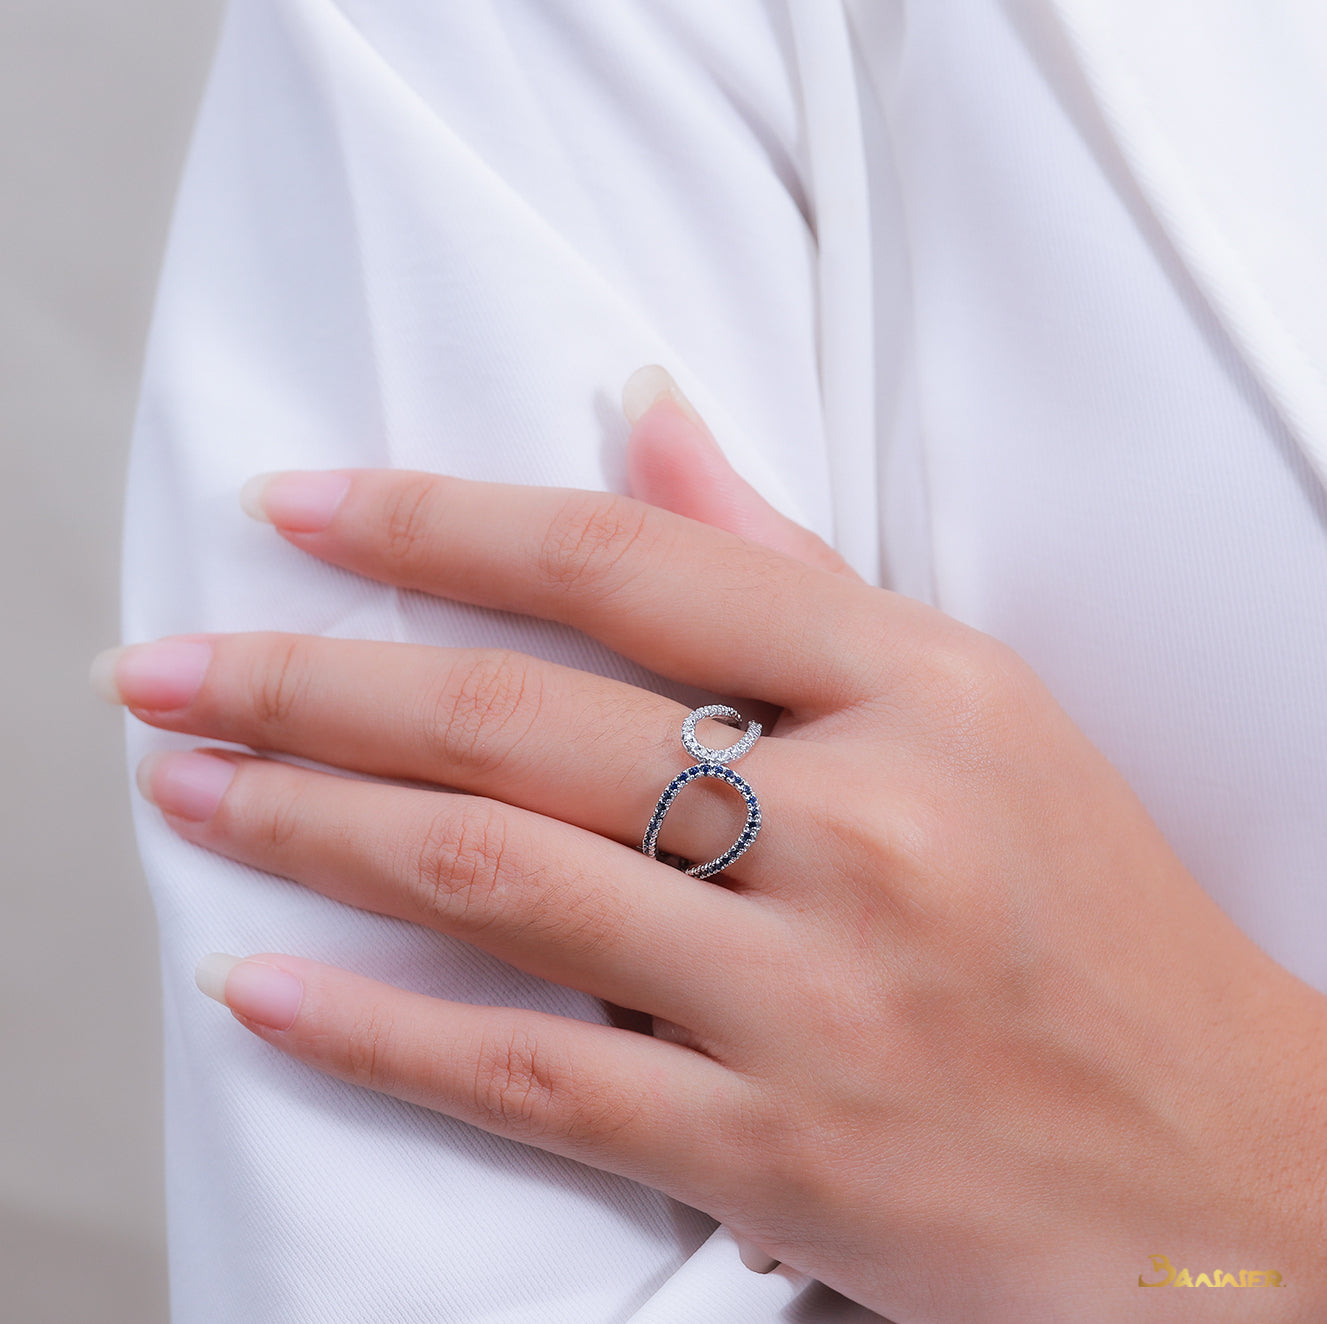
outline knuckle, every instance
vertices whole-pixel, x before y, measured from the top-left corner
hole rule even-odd
[[[932,641],[925,653],[922,680],[928,691],[940,702],[965,705],[973,698],[979,699],[987,690],[989,679],[976,641],[965,637],[954,639],[946,637]]]
[[[424,726],[438,758],[447,766],[461,765],[477,772],[496,773],[519,742],[536,726],[543,700],[542,675],[535,660],[514,650],[490,649],[464,655],[445,676],[430,700]]]
[[[512,1031],[487,1035],[481,1042],[477,1065],[474,1101],[477,1112],[494,1129],[526,1136],[544,1135],[550,1125],[559,1094],[569,1083],[566,1072],[535,1033],[526,1027]]]
[[[458,923],[470,930],[483,929],[506,910],[500,895],[506,885],[507,826],[503,813],[489,802],[459,795],[455,804],[434,815],[416,851],[410,874],[423,913],[440,926],[455,927]]]
[[[394,1019],[385,1007],[371,1005],[352,1021],[347,1036],[344,1059],[346,1071],[352,1082],[373,1089],[384,1089],[390,1086],[389,1066],[394,1035]]]
[[[275,854],[282,852],[299,837],[304,827],[305,817],[303,798],[291,788],[280,792],[268,792],[261,800],[259,837],[262,845]]]
[[[400,574],[407,575],[427,569],[433,558],[433,538],[436,525],[434,505],[438,481],[430,474],[401,478],[384,505],[381,549],[383,558]]]
[[[311,674],[307,645],[300,636],[275,636],[270,648],[262,652],[255,663],[250,688],[254,718],[262,728],[280,727],[287,723],[308,690]]]
[[[994,638],[975,631],[965,631],[961,634],[934,639],[926,648],[917,680],[932,724],[947,735],[978,739],[1023,691],[1021,664],[1014,653]]]
[[[624,1089],[587,1089],[578,1079],[575,1069],[563,1050],[553,1046],[530,1026],[485,1036],[481,1044],[475,1082],[474,1106],[483,1124],[496,1131],[531,1141],[551,1135],[574,1141],[603,1142],[630,1125],[640,1113],[644,1104]]]
[[[550,522],[536,558],[536,570],[543,583],[556,590],[601,596],[632,578],[625,565],[632,553],[660,535],[651,508],[643,503],[612,494],[573,492],[566,498]]]
[[[424,921],[440,929],[462,931],[472,938],[500,924],[504,943],[518,942],[527,947],[545,949],[551,945],[588,957],[615,950],[630,918],[618,908],[605,904],[602,890],[586,877],[553,869],[512,846],[512,825],[504,809],[478,797],[457,796],[457,803],[435,814],[412,849],[404,871]]]

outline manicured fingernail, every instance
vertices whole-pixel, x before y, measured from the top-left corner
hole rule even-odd
[[[634,426],[655,403],[664,398],[671,398],[683,412],[695,422],[704,426],[697,412],[680,390],[671,375],[660,365],[647,365],[634,372],[625,383],[622,394],[622,408],[629,422]]]
[[[115,663],[124,650],[120,648],[110,648],[98,653],[93,659],[89,674],[89,682],[94,692],[106,702],[117,705],[123,702],[115,681]]]
[[[189,705],[197,693],[212,657],[211,645],[197,641],[168,639],[155,642],[105,650],[93,660],[89,679],[94,691],[108,702],[157,711],[168,711]]]
[[[215,813],[236,772],[235,765],[218,756],[192,751],[172,751],[149,754],[140,764],[137,771],[138,786],[145,799],[165,812],[194,821],[205,821]]]
[[[195,981],[203,993],[249,1019],[275,1030],[288,1030],[296,1019],[303,996],[303,982],[291,973],[274,966],[221,953],[213,953],[203,957],[196,968]]]
[[[195,970],[195,980],[198,987],[206,996],[226,1005],[225,989],[228,975],[232,969],[242,961],[241,957],[220,953],[211,953],[201,958]]]
[[[243,510],[254,518],[293,532],[319,532],[327,527],[350,487],[350,477],[342,473],[323,471],[293,471],[258,475],[248,480],[241,490],[240,499]]]

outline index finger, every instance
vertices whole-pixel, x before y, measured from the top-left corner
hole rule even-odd
[[[287,540],[313,555],[376,580],[438,596],[563,622],[667,677],[714,691],[759,699],[800,712],[832,711],[871,697],[885,640],[876,623],[883,593],[726,532],[628,497],[596,491],[494,483],[411,471],[345,470],[265,475],[246,491],[246,508],[273,523]]]

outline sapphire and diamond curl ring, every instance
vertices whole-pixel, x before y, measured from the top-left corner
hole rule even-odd
[[[735,787],[743,797],[747,808],[746,823],[736,841],[721,855],[707,863],[694,865],[685,869],[686,874],[700,878],[707,878],[724,870],[740,857],[754,842],[761,824],[761,811],[754,791],[743,778],[726,765],[742,757],[753,747],[763,730],[758,722],[748,722],[745,732],[737,742],[721,750],[714,750],[700,743],[694,734],[697,723],[706,718],[715,718],[739,729],[743,720],[737,710],[725,705],[709,705],[693,710],[683,722],[682,743],[696,764],[674,777],[661,794],[650,820],[641,848],[648,857],[657,858],[657,842],[662,823],[673,802],[684,787],[697,778],[710,778],[723,781]]]

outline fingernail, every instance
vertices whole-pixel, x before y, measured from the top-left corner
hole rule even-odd
[[[778,1267],[781,1262],[769,1256],[751,1243],[739,1238],[735,1238],[739,1253],[739,1257],[744,1266],[753,1272],[759,1274],[768,1274]]]
[[[225,992],[228,975],[233,968],[241,963],[242,959],[236,956],[220,953],[212,953],[202,957],[196,966],[195,979],[198,988],[210,998],[225,1005],[226,1001]]]
[[[168,711],[189,705],[198,692],[212,656],[211,645],[197,641],[168,639],[155,642],[105,650],[93,660],[89,677],[93,690],[108,702],[157,711]]]
[[[114,678],[115,662],[124,650],[120,648],[110,648],[98,653],[93,659],[89,674],[89,680],[91,687],[96,694],[108,703],[119,705],[123,702]]]
[[[172,751],[150,754],[140,764],[137,771],[138,786],[145,799],[165,812],[193,821],[205,821],[215,813],[236,772],[235,765],[220,757],[195,751]]]
[[[195,972],[195,983],[203,993],[245,1017],[274,1030],[288,1030],[297,1017],[303,994],[303,982],[291,973],[274,966],[221,953],[211,953],[200,960]]]
[[[257,475],[246,482],[241,490],[240,501],[244,511],[253,518],[293,532],[320,532],[328,526],[350,487],[350,477],[342,473],[323,471],[292,471]]]
[[[633,373],[625,383],[622,394],[622,409],[629,422],[634,426],[650,408],[664,398],[671,398],[683,412],[697,424],[704,425],[695,409],[681,392],[672,376],[661,365],[646,365]]]

